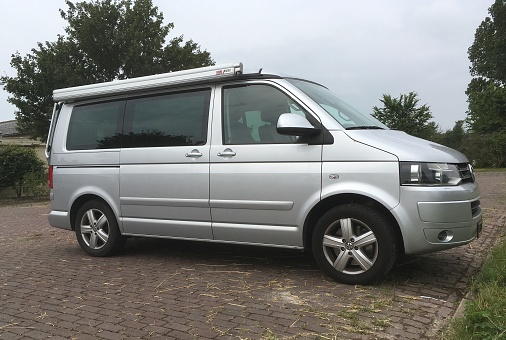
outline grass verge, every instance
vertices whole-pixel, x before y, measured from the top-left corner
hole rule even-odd
[[[486,260],[482,269],[473,282],[471,288],[474,293],[472,300],[466,304],[465,309],[464,316],[453,320],[443,336],[446,339],[506,339],[506,240],[502,239],[500,243],[492,252],[489,258]]]
[[[474,170],[477,172],[506,172],[506,168],[475,168]]]

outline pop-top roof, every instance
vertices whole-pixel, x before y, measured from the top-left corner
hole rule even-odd
[[[227,78],[236,77],[242,74],[243,70],[242,62],[222,65],[213,66],[186,70],[154,75],[94,84],[75,87],[53,90],[53,100],[57,102],[64,101],[72,101],[86,98],[112,95],[135,91],[141,91],[180,84],[216,80]]]

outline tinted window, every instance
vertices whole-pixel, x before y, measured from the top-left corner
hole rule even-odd
[[[97,149],[119,148],[121,139],[120,133],[122,124],[122,117],[124,106],[124,101],[117,101],[115,102],[108,102],[74,107],[70,120],[67,141],[67,150],[74,150]]]
[[[205,145],[207,138],[207,126],[209,110],[210,89],[183,93],[177,93],[132,99],[127,102],[123,140],[123,147],[150,147]]]
[[[250,85],[238,87],[228,87],[223,89],[223,144],[269,144],[294,143],[298,141],[298,137],[278,134],[276,130],[277,121],[280,115],[284,113],[297,113],[307,117],[307,114],[290,98],[282,92],[272,86],[264,85]]]

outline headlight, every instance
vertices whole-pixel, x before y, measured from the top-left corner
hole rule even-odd
[[[461,184],[461,179],[457,165],[444,163],[427,163],[405,162],[400,162],[400,177],[401,185],[439,186],[455,186]]]

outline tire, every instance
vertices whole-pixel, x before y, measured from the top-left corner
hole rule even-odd
[[[385,216],[374,209],[367,206],[355,204],[338,206],[326,212],[318,221],[313,232],[312,241],[313,255],[320,268],[331,278],[339,282],[347,284],[371,284],[383,279],[393,266],[397,257],[397,241],[393,229]]]
[[[103,202],[98,200],[92,200],[82,205],[78,211],[74,223],[77,240],[82,249],[89,255],[97,257],[103,257],[112,255],[121,249],[127,238],[121,235],[116,218],[109,206]]]

